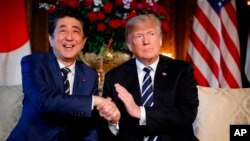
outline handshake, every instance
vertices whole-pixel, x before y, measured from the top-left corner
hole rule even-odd
[[[105,98],[98,96],[94,96],[94,105],[99,112],[100,116],[105,118],[107,120],[113,124],[117,124],[120,119],[121,115],[119,110],[115,104],[111,99],[112,98]],[[130,116],[140,119],[140,117],[141,113],[140,108],[135,102],[132,96],[124,87],[117,83],[114,86],[119,98],[124,104],[127,111]]]
[[[113,124],[117,124],[120,119],[121,115],[119,110],[115,104],[110,97],[106,98],[105,98],[98,96],[94,96],[94,105],[99,112],[100,116],[104,118],[108,121]]]

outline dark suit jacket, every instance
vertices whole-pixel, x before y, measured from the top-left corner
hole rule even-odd
[[[139,126],[139,120],[128,115],[124,105],[118,97],[114,87],[114,83],[119,83],[127,89],[132,95],[137,105],[142,105],[139,84],[135,59],[133,59],[113,69],[106,74],[103,91],[103,96],[105,97],[110,96],[117,105],[121,112],[121,118],[119,123],[120,129],[119,134],[112,140],[123,141],[143,141],[143,137],[149,135],[159,135],[161,141],[192,141],[197,139],[194,135],[192,125],[197,115],[198,99],[196,84],[193,75],[193,67],[186,62],[169,58],[168,57],[160,56],[159,62],[156,69],[154,84],[154,107],[145,107],[146,113],[146,118],[147,126]],[[108,137],[114,137],[110,133]],[[108,136],[108,133],[103,134]],[[104,130],[108,132],[110,130]]]
[[[73,90],[73,95],[68,95],[64,94],[63,84],[63,80],[57,60],[52,51],[48,53],[41,53],[29,55],[23,58],[21,62],[22,70],[22,82],[24,95],[22,115],[17,125],[9,136],[8,140],[13,141],[83,141],[97,140],[96,126],[92,116],[93,112],[91,109],[92,101],[92,95],[98,94],[98,76],[96,71],[77,61],[75,67],[75,74]]]

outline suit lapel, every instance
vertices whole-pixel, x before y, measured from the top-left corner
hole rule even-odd
[[[126,81],[127,85],[126,89],[132,94],[135,101],[138,105],[141,105],[141,95],[139,82],[138,77],[136,63],[134,58],[128,65],[129,66],[125,68],[127,68],[126,73],[123,73],[127,76],[124,76],[124,77]]]
[[[162,96],[167,94],[165,90],[168,86],[173,86],[171,83],[170,85],[169,76],[170,78],[169,73],[170,75],[168,67],[169,60],[160,55],[160,59],[156,69],[155,77],[154,82],[154,100],[157,101],[161,101],[162,97]],[[155,102],[155,105],[159,104],[159,102]],[[164,91],[164,95],[163,93]]]
[[[59,86],[55,88],[59,88],[60,93],[62,93],[63,95],[64,91],[63,79],[62,77],[59,65],[55,56],[51,50],[49,53],[48,62],[47,60],[48,64],[48,69],[49,69],[51,73],[49,74],[52,74],[52,77],[56,87],[57,86]]]
[[[84,84],[86,80],[84,71],[83,66],[82,68],[79,62],[76,62],[75,69],[74,85],[73,89],[73,93],[76,94],[81,94],[79,93],[83,92],[85,86]]]

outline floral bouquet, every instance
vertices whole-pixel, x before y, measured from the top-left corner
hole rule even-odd
[[[108,50],[126,52],[128,51],[127,47],[125,43],[125,25],[129,19],[141,14],[147,14],[151,13],[156,15],[162,22],[162,28],[163,32],[169,32],[170,30],[168,25],[169,21],[169,16],[165,10],[162,6],[158,4],[158,0],[58,0],[53,3],[40,3],[40,8],[46,8],[49,12],[53,12],[57,6],[59,8],[66,6],[70,6],[79,9],[86,23],[86,29],[87,41],[85,46],[84,51],[89,52],[101,53],[102,54]]]

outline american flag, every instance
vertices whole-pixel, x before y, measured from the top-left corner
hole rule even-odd
[[[250,83],[250,28],[249,26],[248,36],[248,40],[246,52],[245,67],[245,73],[248,80]]]
[[[240,71],[241,65],[240,60],[240,56],[239,41],[237,29],[237,18],[235,0],[197,0],[197,7],[196,12],[194,18],[192,31],[190,37],[189,47],[187,56],[187,60],[192,62],[194,65],[194,73],[198,84],[202,86],[214,87],[233,88],[237,88],[242,87],[241,75]]]

